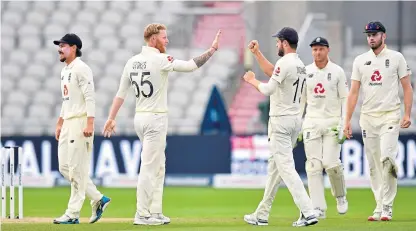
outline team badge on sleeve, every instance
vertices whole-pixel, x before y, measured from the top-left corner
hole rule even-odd
[[[280,67],[277,67],[274,72],[274,74],[278,76],[280,73]]]
[[[171,56],[167,56],[167,58],[169,62],[173,62],[174,60],[175,59]]]

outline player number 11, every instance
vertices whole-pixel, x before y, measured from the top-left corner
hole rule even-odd
[[[296,97],[298,92],[299,82],[299,76],[298,78],[293,84],[293,86],[297,85],[296,86],[295,94],[293,99],[293,103],[296,103]],[[300,93],[301,94],[302,94],[303,88],[306,81],[306,80],[305,78],[302,82]],[[300,104],[300,100],[301,100],[299,96],[299,102]]]

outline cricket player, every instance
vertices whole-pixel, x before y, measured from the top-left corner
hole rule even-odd
[[[254,225],[268,225],[268,218],[273,201],[281,180],[286,184],[292,196],[295,203],[301,212],[301,217],[293,223],[293,226],[308,226],[318,223],[313,207],[312,202],[308,195],[301,179],[299,175],[296,171],[293,156],[293,147],[297,140],[298,135],[301,129],[300,104],[300,98],[302,94],[302,88],[306,75],[306,68],[296,52],[298,41],[298,35],[295,29],[286,27],[273,36],[277,38],[277,43],[278,55],[282,58],[277,61],[274,67],[263,55],[259,49],[259,45],[257,41],[250,41],[249,48],[256,58],[261,68],[266,75],[272,78],[266,83],[262,83],[255,78],[255,74],[249,70],[244,76],[244,80],[251,84],[260,92],[265,95],[270,96],[270,115],[268,130],[269,142],[269,146],[271,154],[268,163],[268,177],[263,198],[256,210],[253,214],[245,215],[244,220],[248,223]]]
[[[338,213],[345,214],[348,209],[348,203],[346,199],[346,191],[343,168],[340,158],[341,145],[345,139],[342,127],[344,124],[346,100],[348,92],[348,87],[344,70],[339,66],[329,60],[328,54],[330,50],[328,40],[322,37],[316,37],[310,44],[312,51],[314,62],[306,67],[307,77],[305,80],[305,89],[302,93],[301,102],[301,116],[307,104],[305,119],[304,119],[301,138],[303,138],[305,152],[307,159],[305,166],[308,179],[308,186],[309,192],[317,217],[322,219],[326,217],[327,204],[325,200],[323,180],[323,170],[325,169],[331,183],[332,195],[336,198]]]
[[[368,221],[390,221],[392,218],[392,210],[393,204],[397,191],[397,166],[395,161],[398,151],[398,140],[400,128],[407,128],[412,124],[410,119],[413,97],[413,92],[410,79],[411,71],[407,64],[403,55],[399,52],[390,49],[385,45],[386,33],[386,29],[382,23],[376,21],[367,23],[364,33],[367,35],[367,42],[371,49],[355,58],[353,65],[351,80],[351,88],[348,97],[346,118],[344,132],[347,138],[352,138],[351,118],[357,102],[360,88],[363,93],[363,104],[361,108],[360,119],[360,124],[366,157],[369,164],[370,172],[371,186],[376,202],[376,207],[372,215],[368,217]],[[404,115],[400,122],[401,112],[401,104],[399,96],[399,82],[402,86],[404,95]]]
[[[71,182],[71,194],[66,212],[60,217],[54,220],[54,224],[78,224],[81,209],[85,199],[85,194],[91,200],[92,212],[90,223],[94,223],[100,219],[104,211],[110,202],[110,199],[99,192],[89,177],[89,169],[93,144],[95,108],[95,92],[92,72],[88,65],[80,59],[81,55],[82,41],[76,34],[67,34],[59,40],[54,41],[54,44],[59,46],[58,51],[60,61],[66,64],[61,73],[61,89],[63,101],[60,116],[57,123],[55,137],[59,141],[58,148],[59,171],[67,180]]]
[[[134,124],[137,134],[143,145],[141,156],[141,166],[138,179],[137,192],[137,209],[134,220],[134,225],[160,225],[169,223],[170,219],[162,214],[162,208],[163,186],[165,174],[165,152],[168,123],[167,90],[168,92],[168,73],[173,71],[182,72],[191,72],[198,69],[208,61],[218,49],[218,42],[221,32],[218,32],[210,48],[205,52],[199,56],[187,61],[177,60],[166,53],[166,47],[169,41],[167,35],[167,29],[165,25],[154,23],[147,26],[144,31],[144,39],[148,46],[142,46],[142,51],[128,60],[125,66],[121,77],[119,89],[113,101],[108,119],[103,130],[104,137],[110,137],[115,130],[116,123],[115,119],[118,111],[122,105],[129,89],[132,85],[136,99],[136,112],[134,120]]]

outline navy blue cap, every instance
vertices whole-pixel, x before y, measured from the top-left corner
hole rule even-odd
[[[292,28],[288,27],[283,27],[279,32],[272,36],[280,39],[288,41],[289,44],[297,44],[299,39],[298,36],[298,34],[296,30]]]
[[[310,44],[311,47],[315,45],[318,45],[325,46],[329,47],[329,43],[328,43],[327,39],[326,39],[322,37],[318,37],[314,39]]]
[[[52,42],[56,45],[59,45],[61,43],[65,43],[72,46],[72,45],[76,45],[78,49],[81,49],[82,47],[82,42],[80,38],[75,34],[74,34],[70,33],[72,34],[67,34],[64,36],[59,40],[56,40]]]
[[[385,33],[386,31],[385,27],[384,26],[381,22],[377,21],[373,21],[366,24],[364,33],[374,33],[381,32]]]

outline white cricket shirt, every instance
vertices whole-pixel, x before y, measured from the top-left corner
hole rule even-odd
[[[86,116],[91,117],[95,117],[95,89],[93,79],[93,75],[91,70],[89,66],[78,57],[69,64],[64,67],[61,72],[61,90],[63,102],[60,115],[64,119],[68,119],[78,117]]]
[[[304,95],[306,98],[307,105],[305,117],[312,118],[320,118],[341,117],[342,99],[346,98],[348,93],[348,87],[344,70],[339,66],[329,60],[326,66],[322,69],[318,68],[314,62],[306,67],[307,76],[306,79],[306,90]]]
[[[136,112],[144,112],[167,113],[168,109],[167,103],[168,79],[168,73],[172,71],[182,70],[183,71],[191,71],[197,68],[195,63],[192,63],[192,66],[188,69],[180,67],[187,62],[179,60],[175,60],[172,56],[162,53],[158,49],[151,47],[143,46],[140,54],[134,56],[127,61],[121,79],[119,89],[116,96],[124,99],[130,86],[133,87],[136,100]]]
[[[361,87],[363,95],[363,104],[361,109],[361,113],[373,116],[381,116],[386,112],[394,111],[400,109],[399,86],[399,80],[404,77],[411,74],[411,71],[407,64],[403,55],[399,52],[388,49],[387,45],[380,53],[379,55],[375,55],[371,49],[367,52],[356,57],[354,61],[351,79],[361,82]]]
[[[304,64],[296,53],[290,53],[285,55],[276,62],[274,71],[271,78],[275,80],[279,83],[278,88],[270,97],[270,111],[269,115],[272,116],[299,115],[300,111],[300,99],[304,85],[306,74],[306,70]]]

